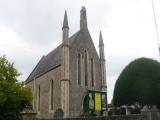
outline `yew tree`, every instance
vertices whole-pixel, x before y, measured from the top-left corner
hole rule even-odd
[[[152,59],[146,58],[140,58],[133,61],[128,65],[126,66],[120,75],[115,85],[114,93],[113,98],[113,102],[115,106],[129,105],[133,105],[136,103],[140,104],[141,106],[148,105],[157,105],[159,108],[160,106],[160,64],[159,62]]]

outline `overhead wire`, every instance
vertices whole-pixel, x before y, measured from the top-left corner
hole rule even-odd
[[[152,4],[153,13],[155,26],[157,38],[158,46],[159,58],[160,56],[160,43],[159,34],[158,30],[157,21],[155,10],[155,6],[154,5],[153,0],[151,0]]]

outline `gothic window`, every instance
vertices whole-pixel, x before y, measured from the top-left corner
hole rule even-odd
[[[36,78],[34,78],[33,85],[33,95],[32,96],[36,96],[36,91],[37,87],[36,89],[36,83],[35,85],[36,81]],[[36,109],[35,106],[35,99],[36,101],[35,97],[33,97],[32,102],[33,100],[33,109],[35,110]]]
[[[94,86],[94,62],[92,57],[91,62],[91,84],[93,88]]]
[[[82,54],[78,53],[77,64],[77,71],[78,77],[77,75],[78,79],[78,85],[81,85],[81,55]]]
[[[40,88],[40,84],[38,87],[38,111],[40,111],[40,98],[41,100],[40,96],[41,98],[40,94],[40,90],[41,92]]]
[[[88,66],[87,61],[88,59],[87,52],[86,49],[84,54],[85,60],[85,86],[88,86]]]
[[[52,79],[51,81],[50,94],[51,94],[50,97],[51,97],[50,100],[51,104],[50,102],[51,107],[50,107],[52,111],[53,109],[53,86],[54,84]]]

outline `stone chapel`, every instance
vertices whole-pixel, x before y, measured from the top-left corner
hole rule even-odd
[[[105,60],[104,45],[102,36],[101,31],[99,37],[99,55],[98,55],[87,26],[87,18],[86,11],[85,7],[82,7],[80,13],[80,29],[76,33],[71,36],[69,34],[69,27],[68,23],[67,12],[65,11],[64,19],[62,29],[62,42],[60,45],[45,56],[42,57],[25,82],[26,86],[30,87],[32,92],[33,98],[32,104],[33,108],[37,113],[37,117],[42,118],[55,118],[57,113],[63,113],[64,117],[71,117],[78,116],[82,114],[82,107],[85,92],[88,90],[107,91],[106,80],[106,71]]]

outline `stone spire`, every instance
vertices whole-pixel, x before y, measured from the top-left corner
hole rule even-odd
[[[105,58],[104,48],[104,44],[101,31],[100,30],[99,41],[99,49],[100,63],[101,71],[102,85],[102,90],[105,91],[107,90],[106,79],[106,71]]]
[[[68,22],[67,11],[65,11],[64,19],[63,24],[62,31],[63,29],[63,42],[66,38],[67,40],[69,36],[69,27]]]
[[[67,16],[67,12],[65,11],[64,19],[63,24],[62,31],[63,31],[62,35],[63,33],[62,38],[62,54],[61,54],[62,61],[61,70],[62,68],[61,72],[62,70],[61,79],[61,107],[64,113],[64,117],[66,118],[69,117],[69,88],[70,84],[69,71],[69,29]]]
[[[68,21],[67,12],[65,9],[64,22],[63,20],[63,25],[62,29],[67,28],[69,29]]]
[[[104,44],[101,31],[100,30],[99,41],[99,51],[100,59],[106,60],[105,59],[104,48]]]
[[[84,5],[81,9],[80,14],[80,29],[88,28],[87,27],[87,22],[86,9]]]

